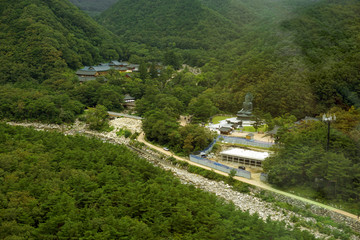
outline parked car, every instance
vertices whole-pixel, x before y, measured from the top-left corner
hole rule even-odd
[[[238,169],[245,170],[246,169],[245,166],[239,166]]]
[[[170,150],[166,147],[162,148],[166,151],[168,151]]]

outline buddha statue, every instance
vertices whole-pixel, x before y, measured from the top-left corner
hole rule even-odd
[[[251,93],[247,93],[245,97],[245,102],[243,102],[243,107],[237,114],[237,118],[241,120],[242,119],[250,119],[252,116],[253,105],[252,103],[253,97]]]

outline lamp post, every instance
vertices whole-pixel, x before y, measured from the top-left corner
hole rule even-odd
[[[336,120],[336,116],[335,114],[331,115],[331,114],[327,116],[326,114],[323,114],[322,121],[326,123],[327,123],[328,127],[327,140],[326,151],[330,150],[329,149],[330,133],[330,124],[331,122]]]

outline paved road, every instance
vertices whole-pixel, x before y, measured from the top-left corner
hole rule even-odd
[[[359,220],[356,215],[350,213],[318,202],[301,197],[293,194],[276,189],[275,189],[268,185],[263,182],[254,180],[255,179],[248,179],[240,177],[235,176],[234,179],[247,183],[254,186],[280,194],[305,202],[309,204],[316,205],[329,210],[343,215],[354,219]],[[226,176],[228,176],[228,174],[206,166],[199,164],[193,162],[187,159],[174,155],[171,151],[167,151],[160,147],[154,145],[150,143],[145,140],[144,134],[143,132],[138,136],[138,141],[143,143],[148,146],[166,155],[171,156],[179,160],[187,162],[192,165],[200,167],[204,169],[211,170],[212,170],[217,173]]]
[[[114,112],[108,111],[109,116],[116,117],[123,117],[135,119],[140,120],[144,119],[141,117],[131,115],[125,114]]]

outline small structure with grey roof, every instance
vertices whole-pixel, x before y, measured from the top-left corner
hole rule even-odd
[[[297,125],[304,123],[314,122],[314,121],[316,122],[321,121],[317,118],[315,118],[306,116],[306,117],[294,123]]]
[[[138,64],[129,64],[127,67],[128,69],[133,71],[134,72],[138,72],[139,70],[140,65]]]
[[[110,66],[116,69],[117,70],[119,70],[121,68],[126,68],[126,70],[129,64],[126,62],[121,62],[114,60],[110,62],[109,65]]]
[[[226,150],[220,153],[220,154],[222,161],[232,162],[237,163],[241,165],[257,167],[262,167],[262,162],[269,156],[269,152],[262,152],[237,148],[231,148],[233,149]]]
[[[99,74],[98,75],[104,74],[102,73],[107,73],[111,68],[110,66],[104,65],[100,65],[98,66],[93,66],[89,67],[89,70],[95,71]]]
[[[126,67],[120,67],[116,69],[119,70],[121,72],[133,72]]]
[[[223,126],[224,127],[220,127],[219,132],[220,130],[220,134],[229,135],[231,133],[232,129],[231,127]]]
[[[129,109],[131,109],[135,108],[136,104],[135,106],[135,101],[136,99],[128,94],[127,93],[124,97],[124,105],[123,103],[124,107],[125,107]]]
[[[254,140],[254,134],[252,133],[250,133],[246,135],[246,139],[249,140]]]
[[[124,102],[134,102],[135,100],[135,98],[128,94],[127,93],[124,97]]]
[[[80,82],[84,82],[92,80],[95,80],[97,76],[97,72],[92,70],[88,70],[90,69],[88,67],[84,67],[86,68],[81,69],[76,72],[76,76],[77,75]]]
[[[106,75],[109,71],[109,70],[114,69],[120,72],[123,72],[130,73],[134,71],[138,71],[139,65],[137,64],[130,64],[126,62],[121,62],[114,60],[108,63],[100,63],[99,65],[95,66],[86,66],[76,72],[76,74],[78,77],[80,82],[83,82],[91,80],[95,80],[97,76],[102,76]]]

